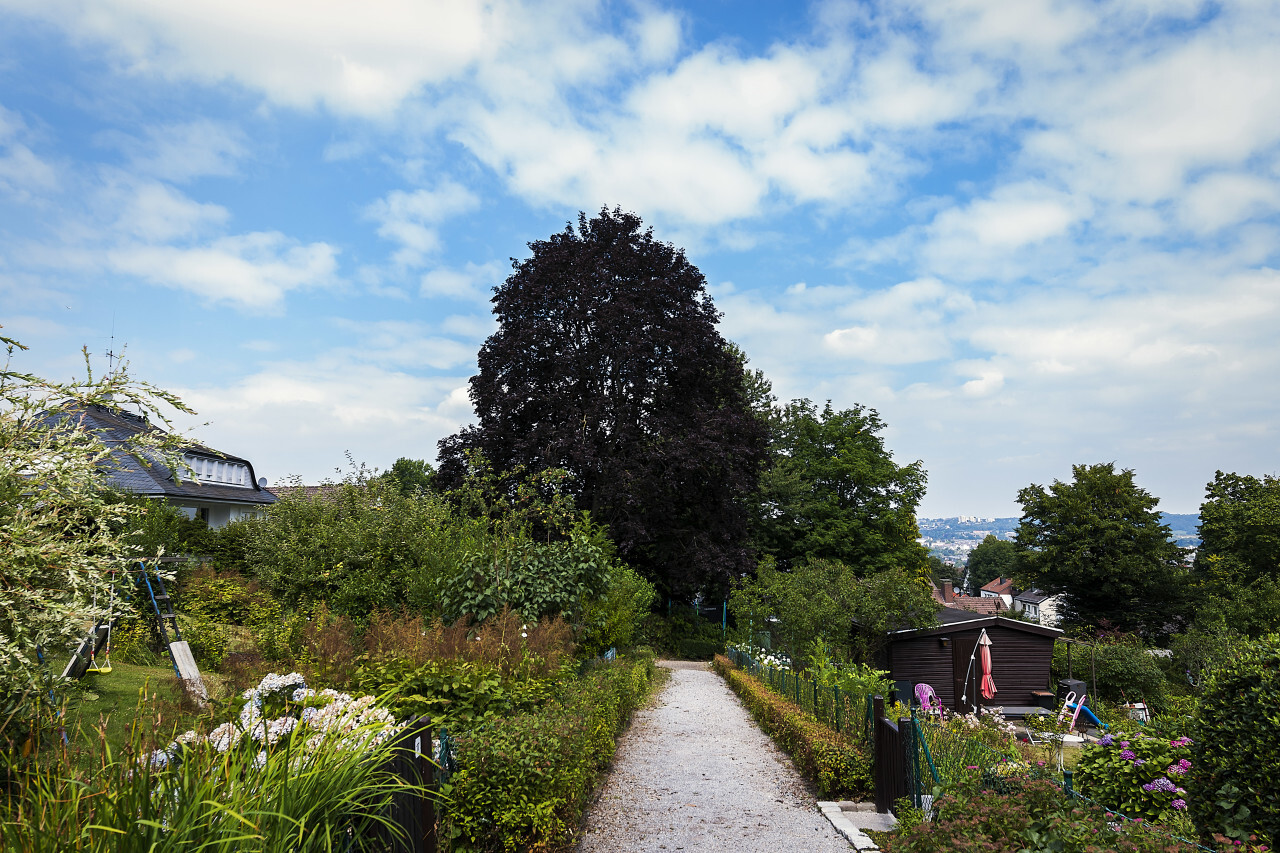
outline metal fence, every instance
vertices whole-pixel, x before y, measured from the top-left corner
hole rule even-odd
[[[434,732],[425,716],[408,724],[399,736],[385,769],[405,783],[405,788],[394,794],[386,815],[388,824],[397,828],[396,832],[383,828],[379,840],[385,848],[396,853],[437,853],[439,817],[435,793],[453,770],[452,741],[446,729],[441,728],[438,733]]]
[[[793,702],[836,731],[869,744],[872,740],[872,696],[845,692],[837,687],[820,685],[817,681],[806,678],[790,670],[768,666],[739,650],[730,648],[726,654],[732,662],[767,685],[775,692]]]

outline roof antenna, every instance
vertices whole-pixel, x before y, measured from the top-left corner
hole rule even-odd
[[[108,359],[108,374],[113,374],[115,370],[115,362],[117,355],[113,352],[114,346],[114,336],[115,312],[113,309],[112,322],[109,346],[105,354]]]

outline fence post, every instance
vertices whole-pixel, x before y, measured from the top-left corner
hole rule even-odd
[[[903,734],[902,741],[905,752],[904,759],[904,768],[910,797],[913,806],[920,809],[923,805],[920,793],[920,780],[917,739],[919,735],[914,718],[907,717],[898,719],[899,731]]]
[[[1068,798],[1073,799],[1075,795],[1073,785],[1073,771],[1071,770],[1064,769],[1063,774],[1064,781],[1063,785],[1063,789]]]

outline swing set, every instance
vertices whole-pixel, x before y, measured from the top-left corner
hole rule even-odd
[[[89,672],[107,674],[112,672],[110,653],[111,634],[116,618],[116,594],[115,571],[111,570],[113,577],[109,586],[109,600],[105,620],[96,621],[85,637],[73,653],[62,674],[62,678],[79,679]],[[93,596],[93,608],[96,613],[98,600],[97,589]]]

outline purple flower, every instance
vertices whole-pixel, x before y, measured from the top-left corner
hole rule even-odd
[[[1135,753],[1129,749],[1124,749],[1120,754],[1121,758],[1128,761],[1134,761],[1135,757]],[[1121,743],[1124,745],[1125,741]]]
[[[1110,734],[1106,734],[1098,741],[1099,745],[1104,746],[1110,746],[1114,741],[1114,737]]]
[[[1175,775],[1183,775],[1190,769],[1191,764],[1187,759],[1183,759],[1178,762],[1169,766],[1166,771],[1167,773]]]
[[[1145,764],[1147,760],[1139,758],[1135,758],[1132,763],[1136,766],[1140,766]]]
[[[1175,793],[1177,789],[1175,785],[1166,777],[1161,777],[1149,783],[1143,785],[1142,789],[1150,793],[1158,792],[1169,793]]]
[[[1176,810],[1182,810],[1186,809],[1187,805],[1184,799],[1179,798],[1172,801],[1172,807]]]
[[[1170,742],[1171,747],[1179,747],[1191,745],[1193,741],[1188,737],[1184,736],[1176,739]]]
[[[1127,740],[1122,740],[1119,745],[1123,748],[1126,748],[1130,746],[1130,742]]]

